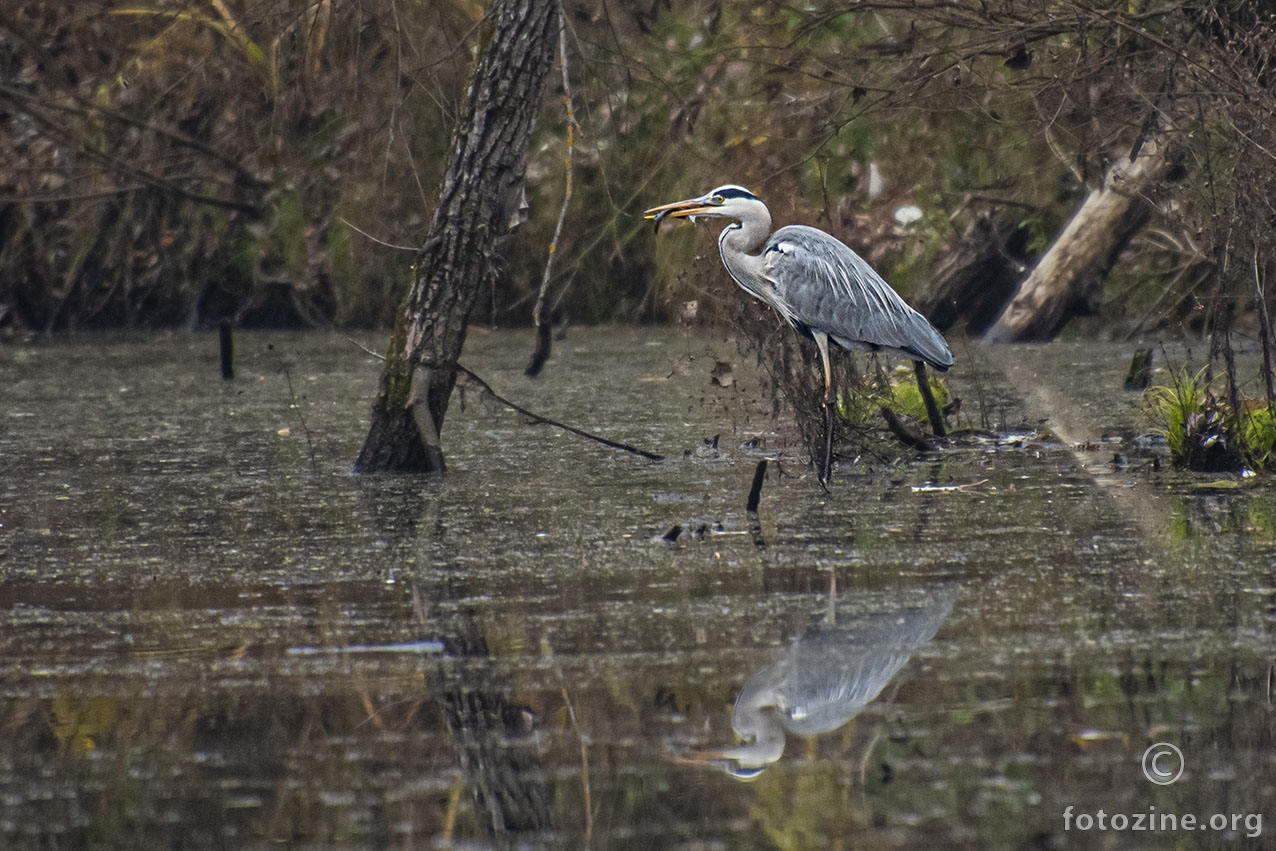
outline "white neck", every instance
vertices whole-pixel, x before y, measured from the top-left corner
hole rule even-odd
[[[761,256],[753,253],[761,247],[770,233],[771,217],[768,209],[759,202],[749,210],[748,214],[725,228],[719,236],[720,255],[730,275],[741,287],[754,296],[770,304],[788,319],[789,311],[776,296],[773,286],[767,279],[763,271],[764,262]]]
[[[721,235],[719,241],[720,249],[725,260],[728,253],[739,254],[751,253],[759,249],[770,233],[772,221],[768,208],[758,201],[756,206],[750,211],[750,215],[741,219],[735,224],[727,227]]]

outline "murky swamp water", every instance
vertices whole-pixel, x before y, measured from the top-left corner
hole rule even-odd
[[[1023,431],[1021,440],[969,441],[923,459],[843,458],[829,492],[820,489],[732,343],[699,331],[574,329],[537,382],[520,375],[532,342],[527,333],[474,333],[464,360],[511,400],[549,416],[669,457],[654,464],[527,421],[472,390],[454,400],[445,429],[446,478],[350,476],[380,365],[338,335],[241,334],[235,381],[219,380],[215,337],[168,334],[123,342],[97,338],[0,350],[0,847],[17,849],[390,848],[1275,848],[1276,501],[1269,483],[1201,489],[1202,478],[1157,469],[1134,444],[1133,401],[1119,389],[1129,351],[1092,345],[961,351],[950,381],[977,426],[981,399],[994,427],[1017,427],[1047,416],[1079,449]],[[1176,783],[1151,783],[1140,762],[1154,742],[1179,746],[1186,767]],[[754,523],[744,504],[757,460],[777,456]],[[715,359],[736,364],[733,387],[710,383]]]

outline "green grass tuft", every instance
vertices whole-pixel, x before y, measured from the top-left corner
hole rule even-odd
[[[1207,380],[1207,370],[1203,368],[1192,375],[1185,368],[1174,374],[1170,384],[1152,387],[1144,394],[1146,409],[1156,425],[1156,431],[1165,436],[1172,461],[1193,470],[1218,472],[1248,468],[1259,471],[1269,464],[1276,449],[1276,412],[1266,401],[1244,400],[1235,412],[1225,399],[1213,391]]]

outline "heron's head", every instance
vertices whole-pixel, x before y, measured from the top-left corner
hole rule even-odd
[[[659,222],[664,218],[690,218],[693,222],[696,217],[719,217],[741,219],[760,208],[766,210],[763,202],[749,190],[737,185],[725,185],[716,188],[704,195],[651,208],[644,213],[645,218]]]

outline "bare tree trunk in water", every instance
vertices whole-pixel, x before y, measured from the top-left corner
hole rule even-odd
[[[1131,157],[1123,157],[1108,170],[1103,187],[1092,191],[1049,250],[1043,255],[984,338],[986,342],[998,343],[1046,341],[1053,338],[1072,316],[1085,311],[1088,302],[1097,302],[1103,281],[1123,248],[1146,222],[1152,210],[1143,194],[1165,180],[1174,163],[1169,155],[1169,132],[1153,130]]]
[[[471,78],[465,113],[454,131],[449,164],[442,183],[438,205],[418,260],[416,281],[401,306],[389,348],[367,438],[354,467],[356,472],[442,472],[445,466],[439,437],[456,376],[455,365],[463,345],[471,308],[522,205],[526,155],[531,131],[542,102],[543,85],[552,65],[559,20],[559,0],[496,0],[488,12],[484,53]]]

